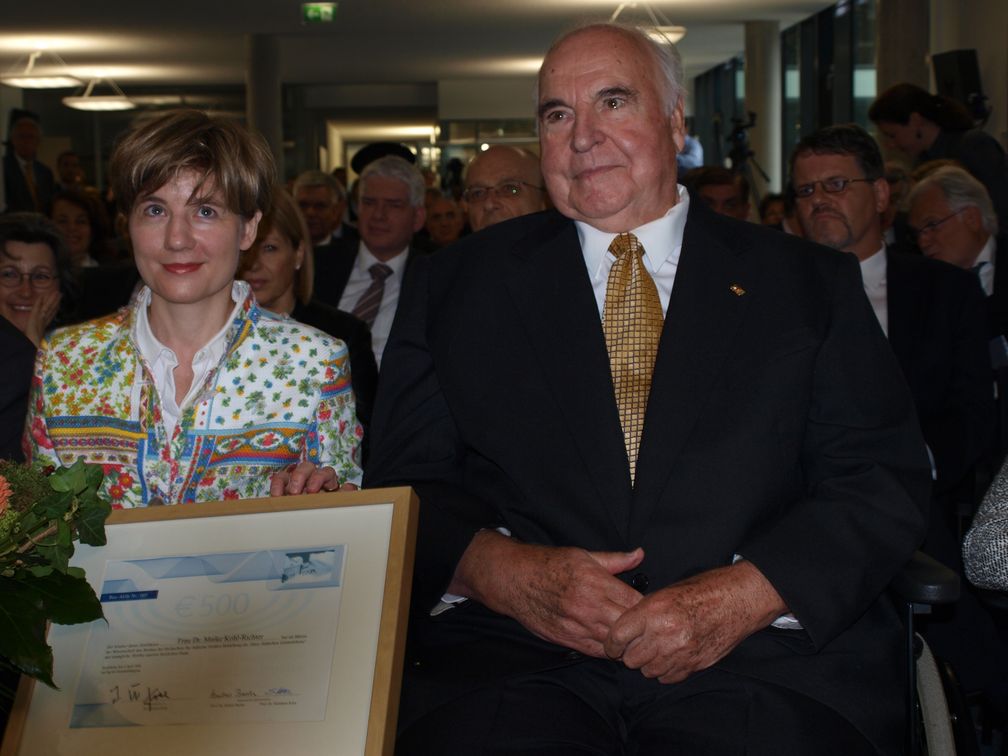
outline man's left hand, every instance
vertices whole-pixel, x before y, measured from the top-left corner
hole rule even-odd
[[[734,565],[705,572],[646,596],[622,615],[613,625],[603,649],[610,659],[621,659],[626,666],[663,683],[678,682],[720,660],[746,637],[769,624],[788,611],[780,595],[753,564],[741,561]]]
[[[304,461],[291,468],[275,473],[271,478],[270,495],[275,496],[309,494],[321,491],[336,491],[357,490],[357,486],[351,483],[340,484],[335,471],[331,466],[319,467],[312,463]]]

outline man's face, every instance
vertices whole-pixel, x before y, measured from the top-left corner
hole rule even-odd
[[[478,200],[467,198],[468,218],[474,232],[499,222],[542,210],[545,206],[545,194],[537,160],[529,155],[524,155],[508,147],[492,147],[474,158],[466,173],[465,190],[480,189],[487,190],[482,198]],[[517,195],[509,187],[518,187]]]
[[[30,119],[23,119],[18,121],[12,126],[9,137],[11,145],[17,156],[23,160],[35,160],[41,137],[39,125]]]
[[[408,186],[401,180],[371,174],[361,183],[359,206],[359,233],[366,246],[377,259],[384,261],[393,258],[408,247],[414,233],[424,226],[425,212],[423,207],[411,206]]]
[[[539,82],[539,124],[543,174],[553,203],[566,216],[612,233],[630,230],[664,215],[677,201],[675,154],[683,147],[684,127],[681,99],[669,115],[659,91],[663,78],[649,52],[615,30],[591,29],[570,36],[543,62]]]
[[[714,212],[747,221],[750,208],[747,199],[740,196],[739,187],[735,184],[716,184],[702,187],[699,191],[700,197]]]
[[[305,218],[312,241],[317,243],[325,239],[340,224],[345,206],[345,201],[334,201],[334,196],[331,190],[325,186],[315,186],[313,187],[301,187],[296,194],[296,200]]]
[[[947,200],[940,187],[932,185],[918,194],[915,198],[908,215],[908,223],[917,234],[917,245],[926,256],[941,260],[966,269],[972,268],[980,251],[986,242],[988,235],[982,226],[982,219],[976,207],[970,207],[954,214],[949,208]]]
[[[444,246],[458,239],[461,233],[464,224],[464,220],[461,209],[455,201],[447,198],[439,198],[432,203],[427,211],[426,227],[432,241],[439,246]]]
[[[827,193],[821,184],[816,184],[813,196],[796,198],[796,209],[806,238],[835,249],[854,253],[861,260],[866,259],[883,247],[880,214],[888,205],[888,186],[883,177],[873,182],[858,181],[847,184],[843,191],[836,193]],[[795,187],[836,178],[851,179],[865,179],[864,173],[853,156],[840,154],[817,154],[809,152],[798,156],[794,163],[793,182]]]

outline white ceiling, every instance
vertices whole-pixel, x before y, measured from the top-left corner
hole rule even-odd
[[[129,92],[130,86],[236,86],[244,82],[246,34],[276,35],[282,82],[302,84],[352,84],[433,82],[443,80],[533,74],[551,40],[561,31],[584,20],[608,20],[619,3],[610,0],[340,0],[335,23],[324,26],[302,26],[299,0],[177,0],[155,3],[144,0],[51,0],[37,4],[28,0],[5,0],[0,23],[0,71],[5,72],[22,56],[43,46],[60,54],[79,77],[110,76]],[[784,28],[831,4],[828,0],[669,0],[650,4],[652,8],[689,31],[679,46],[691,77],[741,52],[745,20],[778,20]],[[627,3],[620,20],[647,22],[646,3]]]

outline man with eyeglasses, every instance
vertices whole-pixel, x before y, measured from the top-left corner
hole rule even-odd
[[[917,184],[909,194],[909,224],[921,251],[926,255],[975,273],[987,298],[989,335],[992,361],[995,368],[1008,366],[1008,348],[1004,337],[1008,332],[1008,234],[999,232],[998,219],[985,187],[964,169],[951,166],[938,169]]]
[[[958,532],[951,521],[958,501],[971,499],[974,468],[989,446],[993,430],[994,404],[987,348],[983,297],[974,277],[952,266],[885,246],[881,217],[888,206],[890,191],[878,145],[861,127],[850,124],[824,128],[801,140],[791,156],[791,176],[799,217],[808,239],[854,254],[859,259],[865,293],[910,387],[931,460],[934,482],[930,522],[923,549],[953,568],[960,566]],[[969,658],[969,648],[984,647],[976,628],[957,621],[944,627],[932,622],[928,638],[938,654],[953,661],[969,690],[984,687],[987,667],[997,668],[997,652],[988,655],[988,662]]]
[[[887,247],[883,239],[882,215],[887,209],[890,195],[880,152],[875,140],[857,125],[828,126],[801,140],[791,156],[791,177],[800,221],[808,239],[854,255],[859,259],[865,292],[880,325],[896,355],[914,395],[925,439],[931,451],[936,493],[946,492],[960,483],[985,448],[992,431],[993,400],[984,337],[983,302],[975,280],[952,267]]]
[[[494,145],[476,155],[469,164],[464,179],[465,186],[464,197],[467,206],[470,226],[474,232],[504,220],[540,211],[546,208],[546,194],[537,156],[527,150],[506,145]]]

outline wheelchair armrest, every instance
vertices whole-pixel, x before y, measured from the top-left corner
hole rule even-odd
[[[958,600],[960,593],[960,578],[953,570],[922,552],[916,551],[910,560],[895,577],[890,586],[896,595],[903,600],[915,604],[926,604],[930,605],[952,603]]]

